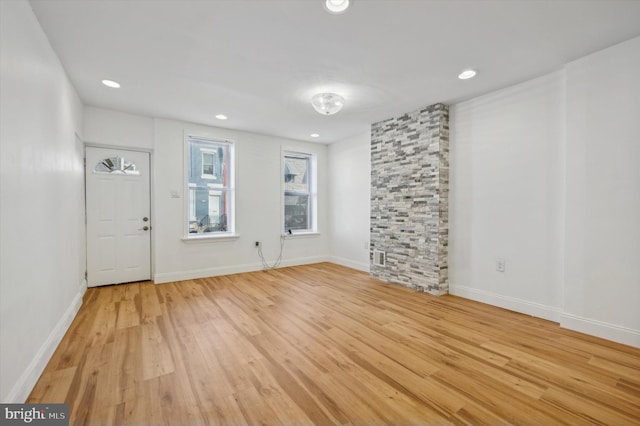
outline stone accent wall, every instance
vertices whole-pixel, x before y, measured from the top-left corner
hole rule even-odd
[[[371,251],[378,249],[386,252],[386,266],[382,267],[371,264],[371,276],[435,295],[448,294],[448,266],[447,262],[448,236],[449,151],[449,107],[440,103],[401,116],[373,124],[371,130]]]

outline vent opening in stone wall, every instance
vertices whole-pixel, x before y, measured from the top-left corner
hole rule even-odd
[[[386,252],[385,252],[381,250],[374,250],[373,253],[373,262],[374,266],[380,266],[384,267],[386,262]]]

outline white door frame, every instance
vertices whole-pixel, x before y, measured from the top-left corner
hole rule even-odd
[[[85,278],[84,285],[88,287],[88,245],[87,218],[87,194],[86,155],[87,148],[98,148],[145,153],[149,154],[149,203],[151,221],[154,221],[155,215],[154,188],[154,160],[153,149],[121,146],[97,143],[85,141],[83,149],[84,161],[83,173],[84,175],[84,182],[85,236]],[[154,226],[152,225],[149,230],[150,242],[150,280],[153,281],[155,273],[154,239]]]

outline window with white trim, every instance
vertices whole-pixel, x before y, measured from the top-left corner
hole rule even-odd
[[[317,197],[316,190],[315,157],[311,154],[286,151],[284,153],[283,181],[284,195],[284,232],[299,233],[317,232],[316,209]]]
[[[185,193],[189,195],[185,201],[187,212],[186,233],[188,237],[196,237],[234,234],[234,145],[232,141],[202,138],[193,136],[187,136],[186,159],[187,187]]]

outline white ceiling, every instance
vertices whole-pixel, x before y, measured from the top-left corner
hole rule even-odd
[[[425,0],[356,0],[344,15],[331,15],[322,8],[322,0],[92,0],[31,0],[32,7],[84,103],[89,105],[156,117],[165,117],[298,139],[328,143],[368,131],[371,124],[436,102],[453,103],[561,68],[565,63],[617,43],[640,35],[640,1],[592,0],[433,1]],[[310,97],[318,91],[333,91],[346,97],[345,108],[335,116],[320,116],[310,105]],[[480,71],[475,79],[463,81],[457,79],[458,72],[471,67]],[[108,89],[99,82],[106,78],[121,82],[121,89]],[[230,117],[224,122],[213,117],[221,113]],[[316,140],[308,136],[315,132],[322,136]]]

